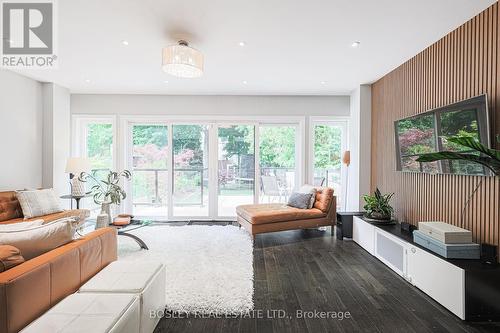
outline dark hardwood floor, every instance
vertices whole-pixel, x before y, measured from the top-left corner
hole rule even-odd
[[[219,332],[361,332],[500,332],[500,323],[470,323],[462,321],[430,298],[412,286],[352,241],[340,241],[330,235],[330,231],[312,230],[297,230],[256,236],[254,247],[254,297],[255,311],[251,317],[241,316],[237,318],[162,318],[154,333],[167,332],[202,332],[206,333]],[[302,318],[297,311],[307,311],[310,316],[323,314],[329,318]],[[344,315],[344,319],[340,319],[339,315]]]

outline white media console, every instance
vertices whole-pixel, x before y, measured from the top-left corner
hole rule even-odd
[[[353,241],[359,245],[413,285],[424,292],[457,316],[463,320],[468,319],[483,319],[495,314],[498,309],[488,303],[489,299],[475,294],[477,289],[489,288],[489,281],[497,278],[499,273],[498,269],[483,267],[478,260],[451,260],[443,258],[420,247],[412,242],[411,233],[403,233],[398,225],[385,226],[368,223],[360,217],[354,215],[353,222]]]

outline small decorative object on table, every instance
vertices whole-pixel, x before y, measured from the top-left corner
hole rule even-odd
[[[91,174],[84,172],[80,174],[79,178],[82,182],[86,182],[90,180],[94,182],[94,184],[91,188],[91,192],[93,195],[94,202],[101,205],[101,214],[108,214],[108,220],[107,224],[111,224],[112,219],[111,216],[111,205],[115,204],[120,205],[122,200],[126,198],[126,193],[119,184],[121,177],[129,181],[131,177],[131,173],[127,169],[119,173],[112,171],[109,172],[105,180],[99,180]]]
[[[394,210],[390,203],[394,193],[388,194],[383,195],[377,187],[374,194],[375,195],[364,195],[363,198],[365,202],[364,208],[366,212],[364,216],[367,221],[372,221],[378,223],[392,223],[392,217]]]
[[[70,178],[71,190],[71,197],[84,197],[86,193],[85,184],[76,176],[83,172],[88,172],[91,167],[89,158],[74,157],[70,157],[67,161],[65,172],[69,174]]]
[[[103,227],[107,227],[109,223],[109,218],[108,214],[104,213],[102,213],[98,215],[97,214],[95,230],[96,229],[103,228]]]
[[[414,242],[429,250],[438,254],[446,258],[459,259],[480,259],[480,245],[472,242],[472,232],[468,230],[442,222],[418,222],[419,230],[415,230],[413,233],[413,238]]]
[[[114,219],[112,224],[116,226],[124,226],[130,224],[131,220],[133,217],[132,215],[126,214],[120,214]]]

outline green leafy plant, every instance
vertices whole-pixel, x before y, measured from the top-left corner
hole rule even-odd
[[[364,195],[363,198],[365,202],[364,208],[366,212],[365,215],[366,217],[379,220],[391,220],[394,210],[390,203],[394,193],[388,194],[382,194],[377,187],[373,195]]]
[[[491,170],[496,176],[500,176],[500,150],[491,149],[486,147],[475,138],[465,136],[447,137],[447,141],[467,148],[473,152],[459,152],[445,151],[433,153],[420,154],[416,161],[421,162],[432,162],[442,160],[461,160],[468,161],[480,164]],[[500,141],[500,136],[497,135],[497,141]]]
[[[80,173],[79,180],[83,182],[86,182],[90,180],[94,182],[91,188],[91,192],[93,195],[94,202],[97,204],[101,204],[106,203],[115,204],[119,205],[126,197],[126,193],[119,184],[121,178],[125,179],[130,180],[131,174],[129,170],[124,170],[118,174],[118,172],[110,171],[107,176],[105,180],[99,180],[91,174],[84,172]]]

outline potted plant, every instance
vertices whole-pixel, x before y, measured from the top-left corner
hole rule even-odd
[[[416,161],[421,162],[432,162],[440,160],[464,160],[480,164],[486,167],[492,171],[495,176],[500,176],[500,150],[491,149],[484,146],[475,138],[463,136],[447,137],[447,141],[467,148],[473,152],[464,153],[449,151],[445,151],[433,153],[420,154]],[[497,134],[497,141],[500,141],[500,136]]]
[[[374,220],[379,221],[383,221],[387,222],[391,221],[394,210],[390,203],[391,198],[393,197],[394,193],[388,194],[382,194],[377,187],[373,195],[364,195],[363,198],[365,202],[364,208],[365,210],[365,217]]]
[[[80,174],[79,178],[82,182],[86,182],[92,180],[94,183],[91,188],[91,192],[93,196],[93,199],[96,204],[101,205],[101,214],[108,214],[108,222],[111,223],[111,205],[120,205],[122,200],[126,199],[126,193],[119,184],[121,178],[130,180],[131,174],[129,170],[124,170],[120,173],[111,171],[107,175],[106,179],[102,180],[97,179],[94,175],[84,172]]]

